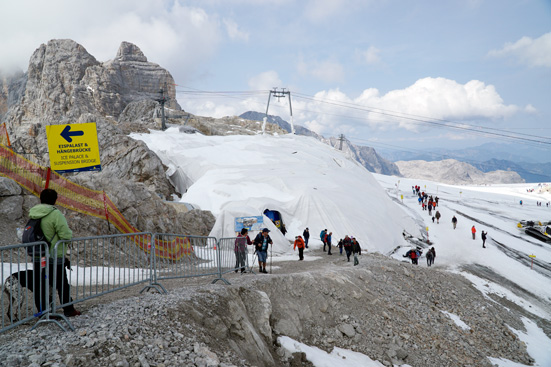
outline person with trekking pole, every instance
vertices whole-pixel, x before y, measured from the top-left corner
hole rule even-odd
[[[261,233],[260,233],[255,237],[254,242],[255,247],[258,258],[259,264],[259,272],[267,274],[266,267],[267,253],[269,245],[273,243],[268,233],[271,231],[267,228],[264,228]]]

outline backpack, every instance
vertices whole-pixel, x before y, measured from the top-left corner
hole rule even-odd
[[[48,243],[49,246],[51,242],[47,240],[41,228],[41,223],[42,217],[37,219],[30,219],[25,226],[22,237],[22,243],[29,243],[42,241]],[[26,246],[27,254],[32,257],[42,257],[46,255],[44,245],[37,244],[33,246]]]

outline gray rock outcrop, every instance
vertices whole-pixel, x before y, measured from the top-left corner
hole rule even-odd
[[[0,98],[0,111],[6,123],[13,149],[28,159],[44,166],[49,166],[48,148],[45,125],[96,122],[102,172],[66,174],[69,179],[91,189],[106,192],[129,222],[140,231],[164,232],[169,229],[175,233],[207,234],[214,221],[212,214],[199,214],[200,221],[178,212],[163,202],[168,198],[172,198],[176,193],[165,173],[166,169],[158,157],[142,142],[131,139],[127,134],[134,131],[143,132],[158,125],[159,105],[155,100],[160,97],[158,88],[166,86],[164,97],[168,97],[165,107],[181,110],[175,99],[174,81],[169,72],[156,64],[150,63],[138,47],[126,42],[122,43],[114,60],[101,63],[88,53],[84,47],[71,40],[52,40],[42,45],[31,56],[27,73],[18,77],[2,78]],[[93,235],[109,233],[106,221],[73,212],[67,212],[68,218],[77,235]],[[21,209],[24,216],[10,219],[13,229],[23,224],[26,211]],[[16,195],[10,195],[10,199],[3,199],[11,202]]]
[[[397,165],[383,158],[371,147],[355,145],[347,140],[343,140],[342,147],[343,152],[357,161],[369,171],[372,172],[387,175],[401,176],[400,171]],[[336,138],[332,137],[323,141],[336,148],[340,148],[340,140]]]

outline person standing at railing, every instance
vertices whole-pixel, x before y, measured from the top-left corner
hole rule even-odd
[[[264,228],[261,233],[260,233],[255,237],[254,244],[255,245],[259,263],[259,272],[264,273],[268,273],[266,270],[267,253],[270,244],[272,244],[272,241],[268,233],[271,231],[267,228]]]
[[[72,232],[67,223],[66,219],[62,213],[54,207],[58,196],[56,191],[52,189],[44,189],[40,195],[40,203],[29,210],[29,218],[36,219],[42,218],[40,226],[44,234],[45,238],[49,239],[50,253],[48,254],[50,259],[48,273],[42,266],[42,262],[40,258],[33,259],[34,287],[34,295],[35,303],[39,315],[47,308],[45,290],[46,282],[53,286],[54,269],[56,269],[56,287],[60,300],[62,304],[68,303],[72,301],[70,294],[70,287],[65,270],[64,266],[69,267],[68,260],[64,259],[68,247],[64,244],[57,247],[57,252],[54,252],[56,242],[60,240],[71,240],[72,236]],[[73,305],[69,305],[63,308],[65,316],[70,317],[82,315]]]
[[[241,231],[238,235],[235,241],[235,250],[234,248],[236,259],[235,272],[237,273],[240,268],[242,274],[245,272],[245,266],[246,262],[247,250],[246,245],[252,245],[252,241],[250,239],[248,235],[248,229],[243,227]]]

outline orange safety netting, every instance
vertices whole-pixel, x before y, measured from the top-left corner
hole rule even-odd
[[[140,233],[123,216],[105,192],[88,189],[70,181],[46,167],[41,166],[26,159],[22,156],[14,152],[7,146],[3,144],[4,140],[1,136],[5,135],[5,141],[9,141],[4,123],[0,128],[0,176],[11,178],[34,195],[38,196],[43,189],[47,187],[56,190],[58,194],[57,205],[84,214],[106,219],[110,223],[114,225],[119,231],[126,234],[133,233]],[[193,253],[189,237],[177,237],[171,241],[155,239],[155,256],[176,260]],[[151,253],[151,237],[135,236],[133,240],[144,252]]]

